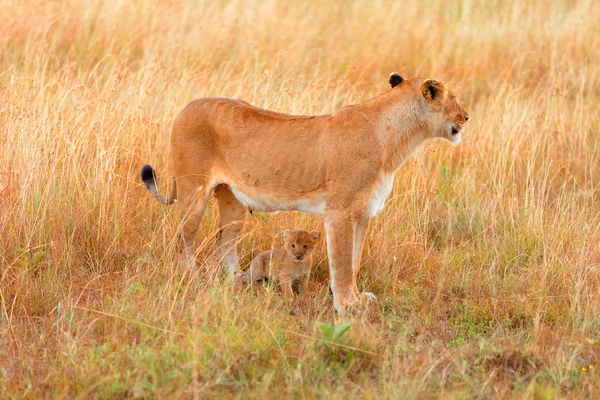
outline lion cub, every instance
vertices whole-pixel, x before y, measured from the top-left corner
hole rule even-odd
[[[311,232],[300,230],[291,231],[287,230],[283,231],[284,241],[284,247],[265,251],[258,254],[252,261],[248,270],[243,272],[238,272],[235,277],[236,284],[240,285],[245,284],[262,279],[266,277],[270,279],[277,278],[283,293],[287,298],[293,296],[292,284],[298,280],[298,293],[302,294],[306,289],[312,264],[312,253],[316,244],[320,238],[320,232],[315,231]]]

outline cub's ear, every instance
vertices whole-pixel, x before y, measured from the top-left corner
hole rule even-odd
[[[291,234],[291,231],[289,229],[285,229],[283,232],[283,235],[284,241],[288,242],[287,241]]]
[[[403,79],[398,73],[394,72],[390,74],[389,78],[389,82],[392,88],[393,88],[403,82]]]
[[[446,90],[444,84],[438,81],[431,79],[427,79],[422,83],[421,90],[422,88],[422,93],[426,100],[432,102],[438,99]]]
[[[321,236],[321,233],[318,231],[313,231],[309,234],[311,234],[311,238],[316,242],[320,240]]]

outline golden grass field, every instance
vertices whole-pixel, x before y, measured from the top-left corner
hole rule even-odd
[[[600,3],[594,0],[513,2],[475,0],[406,2],[375,0],[350,2],[258,1],[55,1],[7,0],[0,2],[0,394],[14,398],[460,398],[595,398],[600,390]],[[198,267],[192,275],[176,273],[178,216],[175,207],[162,206],[152,199],[139,179],[140,166],[150,161],[159,173],[161,191],[168,191],[171,166],[169,142],[171,124],[183,107],[193,99],[210,96],[239,97],[259,107],[297,114],[324,114],[388,91],[388,74],[394,70],[404,75],[437,78],[456,91],[470,116],[461,145],[454,147],[442,140],[430,141],[400,169],[386,207],[371,223],[358,288],[376,293],[379,303],[354,317],[335,316],[329,291],[325,243],[318,246],[308,296],[285,302],[277,287],[259,284],[237,294],[221,272],[215,242],[218,216],[212,200],[198,235]],[[322,219],[299,213],[249,214],[239,248],[244,268],[259,251],[281,244],[283,228],[323,229]]]

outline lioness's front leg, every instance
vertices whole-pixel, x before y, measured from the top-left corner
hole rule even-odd
[[[353,260],[353,267],[354,281],[357,282],[357,277],[361,264],[362,256],[369,226],[369,218],[365,217],[357,221],[355,225],[355,234]],[[359,297],[361,302],[373,302],[377,300],[374,294],[369,292],[364,292],[360,294],[356,293]]]
[[[354,242],[353,255],[353,270],[355,277],[358,273],[362,259],[362,255],[369,225],[369,218],[364,218],[355,223],[355,238]]]
[[[336,311],[342,312],[348,307],[358,303],[355,275],[353,269],[354,235],[354,224],[349,215],[342,211],[328,211],[325,215],[325,225],[327,237],[327,246],[329,262],[331,285],[334,301],[334,307]]]

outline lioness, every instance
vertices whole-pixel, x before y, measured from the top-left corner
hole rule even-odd
[[[316,231],[310,232],[303,230],[298,230],[292,231],[286,230],[283,232],[284,240],[284,247],[261,252],[252,261],[248,270],[243,272],[238,272],[235,276],[235,282],[238,284],[246,284],[266,278],[278,280],[284,296],[289,297],[293,295],[292,287],[293,283],[298,282],[298,294],[303,294],[307,287],[312,263],[312,254],[315,246],[320,238],[320,232]]]
[[[453,143],[460,142],[462,128],[469,116],[459,104],[455,94],[439,81],[419,78],[404,79],[396,73],[391,73],[389,81],[393,89],[377,97],[360,104],[345,107],[330,115],[314,116],[295,116],[259,109],[240,100],[224,98],[208,98],[196,100],[187,105],[174,122],[171,139],[172,154],[176,184],[169,198],[161,195],[156,188],[154,169],[149,165],[142,166],[141,177],[151,194],[162,204],[171,204],[177,198],[181,225],[182,251],[179,263],[193,264],[196,234],[208,200],[213,191],[217,199],[220,218],[218,248],[225,270],[232,274],[239,270],[236,244],[246,210],[268,211],[293,210],[324,216],[334,308],[339,312],[359,302],[356,280],[370,217],[376,215],[383,207],[392,189],[394,176],[404,161],[428,138],[442,137]],[[362,293],[362,299],[375,299],[371,293]]]

